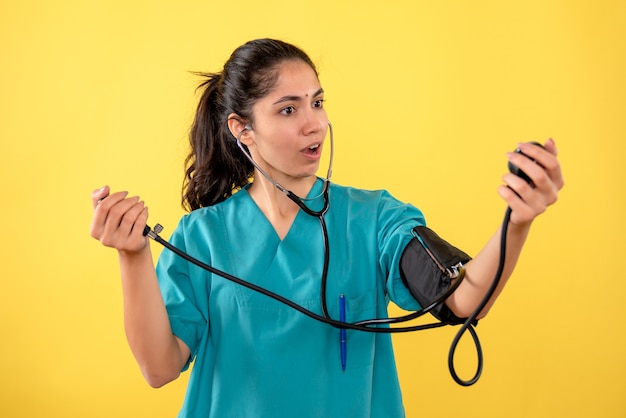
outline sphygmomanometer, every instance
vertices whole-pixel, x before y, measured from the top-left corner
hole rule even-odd
[[[506,240],[511,209],[507,207],[501,230],[500,255],[497,271],[491,285],[484,297],[471,315],[466,318],[457,318],[444,302],[458,287],[465,275],[464,265],[471,260],[470,256],[441,238],[432,230],[424,226],[415,227],[412,231],[413,237],[403,252],[400,262],[400,270],[402,279],[411,293],[420,304],[421,309],[401,317],[393,318],[378,318],[349,323],[339,319],[331,318],[326,307],[326,283],[329,261],[329,248],[328,235],[324,218],[329,206],[328,190],[329,180],[332,170],[332,148],[333,140],[332,127],[329,122],[331,143],[331,154],[328,173],[321,195],[324,199],[324,204],[321,210],[315,211],[310,208],[297,196],[273,180],[257,165],[239,140],[243,132],[253,128],[248,124],[237,138],[238,145],[255,167],[289,198],[308,214],[318,218],[322,230],[324,246],[324,266],[321,280],[320,299],[322,310],[321,315],[299,305],[291,300],[253,283],[217,269],[183,252],[159,236],[163,228],[158,223],[153,229],[146,225],[144,229],[144,234],[188,261],[208,271],[240,285],[268,296],[312,318],[341,330],[351,329],[364,332],[385,333],[393,333],[417,331],[451,325],[459,325],[460,327],[450,347],[448,358],[448,366],[452,377],[459,385],[468,386],[477,382],[482,372],[483,364],[483,357],[481,345],[475,329],[479,315],[493,295],[500,281],[505,264]],[[471,335],[477,351],[477,368],[473,377],[466,380],[459,377],[455,370],[454,359],[456,348],[461,338],[466,331]],[[418,318],[427,313],[432,314],[439,322],[406,326],[391,326]],[[509,170],[530,183],[530,178],[521,170],[509,162]],[[521,153],[519,149],[514,150]]]

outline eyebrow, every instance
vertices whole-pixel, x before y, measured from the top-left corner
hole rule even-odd
[[[300,101],[303,99],[299,96],[289,95],[288,96],[284,96],[282,97],[274,103],[273,102],[274,105],[290,101]],[[318,96],[324,92],[323,88],[321,88],[315,92],[312,97],[314,97]]]

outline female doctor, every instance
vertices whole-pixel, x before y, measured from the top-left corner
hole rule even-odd
[[[400,388],[389,334],[347,330],[347,365],[340,367],[337,329],[314,320],[270,298],[209,273],[164,249],[155,268],[148,239],[142,233],[148,219],[148,209],[140,198],[105,186],[92,192],[93,214],[91,236],[118,251],[124,299],[124,318],[128,342],[146,380],[155,388],[167,384],[194,363],[180,417],[404,417]],[[257,39],[237,48],[219,73],[204,75],[203,92],[190,134],[191,150],[187,158],[183,203],[188,210],[169,240],[172,244],[208,264],[278,293],[313,311],[320,312],[320,278],[323,274],[324,244],[317,218],[306,213],[275,184],[302,198],[307,207],[321,207],[324,181],[316,176],[329,125],[324,105],[324,93],[315,67],[307,55],[297,47],[277,40]],[[423,214],[415,207],[397,200],[385,191],[369,191],[329,184],[329,208],[324,217],[328,229],[329,260],[326,292],[330,317],[339,318],[338,296],[345,295],[346,322],[386,317],[388,300],[407,310],[420,307],[400,278],[399,261],[415,227],[426,224]],[[527,143],[518,145],[522,153],[508,153],[508,159],[530,177],[532,184],[513,174],[505,174],[497,192],[512,211],[508,228],[506,261],[501,282],[480,316],[485,316],[513,270],[533,220],[555,202],[563,181],[554,142],[549,140],[541,147]],[[466,266],[466,276],[457,290],[445,302],[446,309],[459,318],[469,317],[488,290],[498,266],[500,230]]]

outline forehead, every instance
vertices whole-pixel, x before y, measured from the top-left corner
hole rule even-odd
[[[285,96],[291,96],[306,97],[313,94],[320,89],[320,83],[316,73],[307,63],[299,60],[293,60],[281,63],[277,69],[278,76],[275,86],[267,95],[269,99],[274,98],[279,98]]]

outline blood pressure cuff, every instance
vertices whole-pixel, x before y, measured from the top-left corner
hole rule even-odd
[[[471,257],[459,249],[453,246],[438,236],[435,232],[424,226],[419,226],[412,229],[413,238],[404,250],[400,263],[400,271],[402,279],[409,290],[424,309],[443,296],[453,283],[454,280],[462,280],[464,273],[463,265],[470,261]],[[453,324],[463,323],[464,319],[456,317],[443,301],[428,311],[440,321]]]

